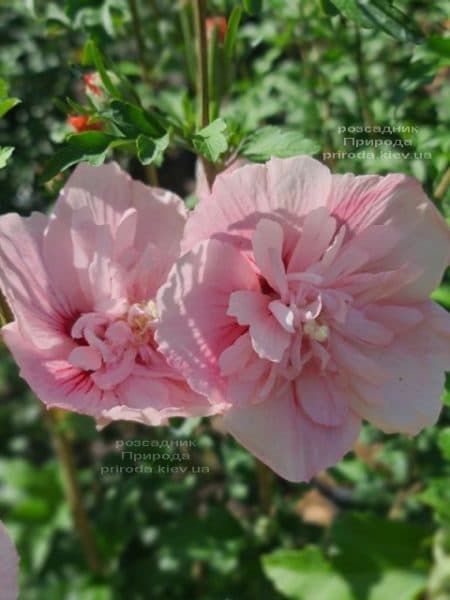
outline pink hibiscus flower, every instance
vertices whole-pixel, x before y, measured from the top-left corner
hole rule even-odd
[[[12,542],[4,525],[0,521],[0,596],[2,600],[17,600],[18,596],[18,568],[19,558]]]
[[[385,431],[414,434],[438,418],[445,370],[450,367],[450,316],[427,298],[438,284],[450,257],[450,235],[447,226],[416,180],[402,175],[374,176],[332,175],[324,165],[306,156],[283,160],[273,159],[264,165],[251,165],[217,178],[210,199],[200,203],[187,224],[183,245],[186,253],[176,262],[157,298],[160,317],[156,338],[169,362],[184,374],[195,391],[209,395],[211,403],[222,403],[226,428],[247,448],[279,474],[292,481],[308,480],[314,473],[335,463],[353,446],[363,418]]]
[[[208,414],[213,408],[205,399],[192,391],[181,375],[173,370],[156,348],[154,333],[157,316],[153,299],[177,256],[185,221],[183,202],[170,192],[150,188],[126,175],[115,163],[96,168],[82,165],[77,168],[64,188],[50,217],[36,213],[27,219],[11,213],[0,218],[0,282],[16,319],[2,329],[2,336],[20,367],[22,376],[47,407],[57,407],[95,416],[102,425],[113,419],[129,419],[155,425],[174,415]]]

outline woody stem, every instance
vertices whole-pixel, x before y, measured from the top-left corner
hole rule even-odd
[[[197,95],[199,103],[199,123],[201,128],[206,127],[209,123],[209,93],[208,70],[208,56],[206,26],[206,4],[205,0],[193,0],[193,5],[197,55]],[[216,173],[214,165],[205,158],[201,157],[205,173],[210,188],[214,181]]]
[[[64,415],[60,410],[50,410],[47,415],[49,425],[52,435],[56,452],[61,468],[63,474],[66,497],[71,510],[75,526],[78,533],[87,563],[92,571],[99,574],[103,573],[103,565],[97,549],[91,526],[83,501],[81,489],[78,481],[72,445],[67,435],[62,428],[62,419]]]

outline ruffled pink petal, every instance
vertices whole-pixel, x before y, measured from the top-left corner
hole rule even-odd
[[[288,264],[288,272],[300,272],[304,271],[311,265],[318,261],[328,248],[334,236],[336,229],[336,220],[330,216],[327,208],[323,207],[318,207],[306,215],[299,238]]]
[[[47,273],[42,257],[42,244],[43,234],[48,221],[47,217],[34,213],[30,218],[23,218],[11,213],[0,217],[0,287],[4,292],[14,312],[15,317],[22,332],[33,339],[35,346],[45,349],[59,344],[61,338],[65,335],[64,330],[66,321],[69,316],[65,311],[66,307],[62,306]]]
[[[307,369],[296,381],[296,395],[306,415],[316,424],[331,427],[342,426],[346,421],[348,414],[348,400],[346,396],[345,389],[342,389],[336,378],[325,376],[311,369]]]
[[[186,377],[193,388],[200,393],[210,394],[221,387],[219,357],[225,349],[233,343],[244,330],[227,312],[230,294],[235,290],[259,290],[258,279],[249,262],[234,248],[215,240],[211,240],[197,245],[193,250],[180,258],[171,270],[167,282],[158,293],[157,304],[160,318],[156,330],[156,337],[159,347],[170,363]]]
[[[331,175],[327,167],[309,157],[301,156],[288,159],[273,158],[264,165],[252,165],[244,166],[229,174],[225,173],[218,176],[214,185],[212,195],[213,202],[199,203],[187,223],[181,249],[186,251],[194,247],[199,241],[214,237],[233,243],[237,247],[249,251],[251,238],[254,227],[264,213],[271,213],[271,217],[293,225],[300,224],[302,216],[320,206],[325,206],[330,192],[331,182]]]
[[[171,266],[178,256],[186,218],[186,212],[182,200],[171,192],[147,186],[138,181],[134,180],[115,163],[112,162],[98,167],[92,167],[86,164],[78,165],[66,184],[55,207],[56,220],[60,222],[60,227],[66,231],[72,230],[74,241],[73,253],[82,252],[85,257],[84,264],[90,263],[95,254],[117,260],[131,247],[139,252],[144,253],[150,241],[159,251],[158,269],[155,273],[156,281],[152,282],[155,289],[161,285]],[[105,241],[109,237],[112,248],[106,248]],[[149,272],[148,275],[151,280],[154,273]],[[104,250],[99,249],[99,242]],[[100,238],[98,232],[102,232]]]
[[[230,410],[224,417],[224,424],[228,431],[245,447],[280,476],[293,482],[307,481],[317,472],[338,462],[353,446],[359,434],[360,420],[351,410],[342,426],[326,427],[313,422],[304,412],[296,400],[291,386],[284,394],[254,405]]]
[[[384,271],[392,271],[404,265],[415,266],[423,270],[421,276],[398,292],[395,299],[400,302],[420,302],[426,300],[431,292],[437,287],[450,260],[450,230],[442,217],[424,193],[419,183],[415,179],[399,174],[394,174],[383,177],[355,177],[351,175],[333,176],[332,192],[330,196],[328,206],[334,215],[345,222],[352,232],[356,233],[374,224],[388,224],[390,229],[398,235],[400,241],[390,253],[378,262],[378,269]],[[383,247],[383,239],[381,235],[379,247]]]
[[[252,291],[238,291],[231,294],[227,314],[236,318],[239,325],[249,325],[251,338],[253,347],[258,356],[271,361],[280,362],[286,349],[287,349],[290,343],[291,336],[280,324],[278,320],[271,314],[269,307],[270,299],[258,292]]]
[[[211,190],[207,180],[202,161],[199,158],[196,163],[195,173],[196,177],[195,195],[202,201],[208,201],[211,197]],[[245,165],[250,164],[248,160],[243,158],[238,158],[231,163],[222,173],[229,174]]]
[[[414,435],[422,429],[435,423],[442,407],[440,398],[445,378],[445,371],[450,369],[450,315],[429,301],[423,308],[423,319],[415,326],[406,327],[403,333],[399,333],[391,344],[380,352],[368,347],[358,349],[365,356],[389,377],[376,385],[353,375],[350,380],[350,384],[356,395],[352,406],[360,415],[386,432],[402,432]]]
[[[11,323],[2,328],[2,334],[6,344],[12,353],[20,368],[20,374],[27,382],[33,391],[47,407],[58,407],[67,410],[95,416],[103,409],[109,407],[108,402],[117,403],[117,399],[109,398],[106,402],[104,394],[94,384],[87,373],[83,370],[70,364],[67,359],[74,347],[73,343],[67,342],[56,349],[38,352],[34,346],[25,338],[21,334],[16,323]]]
[[[127,380],[121,385],[119,394],[120,404],[110,409],[102,411],[101,415],[97,418],[98,425],[102,427],[115,420],[130,420],[150,426],[166,425],[170,417],[212,416],[221,408],[211,404],[205,396],[196,393],[173,371],[172,377],[160,378],[154,378],[150,369],[145,376],[141,375]]]
[[[18,572],[19,558],[15,548],[4,525],[0,521],[0,596],[2,600],[17,600],[19,594],[18,583]]]
[[[268,219],[261,219],[258,223],[252,237],[253,255],[256,264],[267,283],[275,290],[276,290],[282,299],[287,299],[288,289],[285,267],[283,261],[283,240],[284,236],[282,226],[278,223]]]

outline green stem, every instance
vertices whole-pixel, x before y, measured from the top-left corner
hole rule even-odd
[[[150,184],[150,185],[154,187],[158,187],[159,185],[159,180],[157,168],[152,164],[145,166],[145,172],[147,180]]]
[[[181,6],[179,13],[180,23],[184,44],[184,56],[186,63],[186,68],[188,76],[189,84],[196,85],[196,73],[195,56],[192,47],[192,41],[193,37],[191,16],[188,2]]]
[[[370,138],[372,135],[375,124],[375,120],[371,110],[367,90],[367,81],[364,61],[363,54],[361,33],[359,27],[356,27],[355,36],[355,55],[357,71],[357,78],[356,87],[359,100],[361,115],[364,121],[364,125],[371,128]]]
[[[450,184],[450,167],[449,167],[444,174],[437,186],[434,193],[435,198],[440,201],[443,199]]]
[[[257,459],[256,470],[258,485],[259,500],[262,513],[268,515],[271,513],[272,505],[274,474],[265,464],[258,460]]]
[[[138,52],[138,56],[142,71],[144,81],[148,83],[150,80],[150,75],[146,55],[146,48],[142,31],[141,21],[136,0],[128,0],[128,4],[131,15],[134,34]]]
[[[47,414],[49,426],[51,431],[57,456],[63,473],[66,496],[72,513],[75,526],[80,538],[86,561],[92,571],[99,574],[103,573],[103,567],[102,562],[98,553],[90,522],[84,506],[81,489],[78,480],[72,446],[69,439],[62,429],[61,416],[61,412],[57,410],[50,410]]]
[[[202,129],[209,124],[209,92],[208,69],[208,56],[206,26],[206,4],[205,0],[193,0],[197,56],[197,95],[199,103],[199,125]],[[216,175],[215,166],[203,157],[201,158],[204,167],[205,173],[209,186],[211,187]]]

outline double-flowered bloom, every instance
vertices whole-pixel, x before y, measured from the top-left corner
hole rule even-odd
[[[415,180],[402,175],[374,176],[332,175],[326,167],[311,158],[302,157],[285,160],[273,159],[265,165],[250,165],[218,177],[210,197],[201,202],[187,223],[183,244],[184,255],[177,261],[158,297],[160,320],[156,337],[169,362],[186,377],[192,387],[222,407],[226,428],[247,448],[281,475],[293,481],[309,479],[315,472],[336,462],[355,443],[362,418],[387,431],[414,434],[437,419],[445,370],[450,368],[450,316],[427,298],[438,284],[450,257],[450,230]]]
[[[213,409],[206,399],[190,390],[182,375],[169,366],[157,348],[154,338],[156,319],[155,296],[178,254],[186,217],[182,201],[169,192],[150,188],[132,179],[113,163],[98,169],[84,165],[78,167],[64,188],[50,217],[36,213],[27,219],[11,213],[0,218],[0,283],[14,312],[15,320],[2,329],[2,336],[20,367],[21,373],[38,397],[49,407],[57,407],[94,416],[101,425],[115,419],[130,419],[157,426],[169,417],[208,413]]]
[[[130,179],[113,164],[98,168],[79,166],[69,180],[50,218],[38,214],[26,219],[11,214],[0,218],[0,281],[16,319],[1,331],[29,384],[46,404],[93,415],[101,423],[123,418],[157,425],[170,416],[222,414],[226,428],[247,448],[287,480],[308,480],[315,472],[336,462],[354,445],[363,418],[385,431],[414,434],[437,420],[445,370],[450,368],[450,316],[427,298],[438,284],[450,259],[450,229],[414,179],[402,175],[374,176],[332,175],[326,167],[307,156],[241,167],[221,175],[187,221],[181,200],[169,192],[152,189]]]

